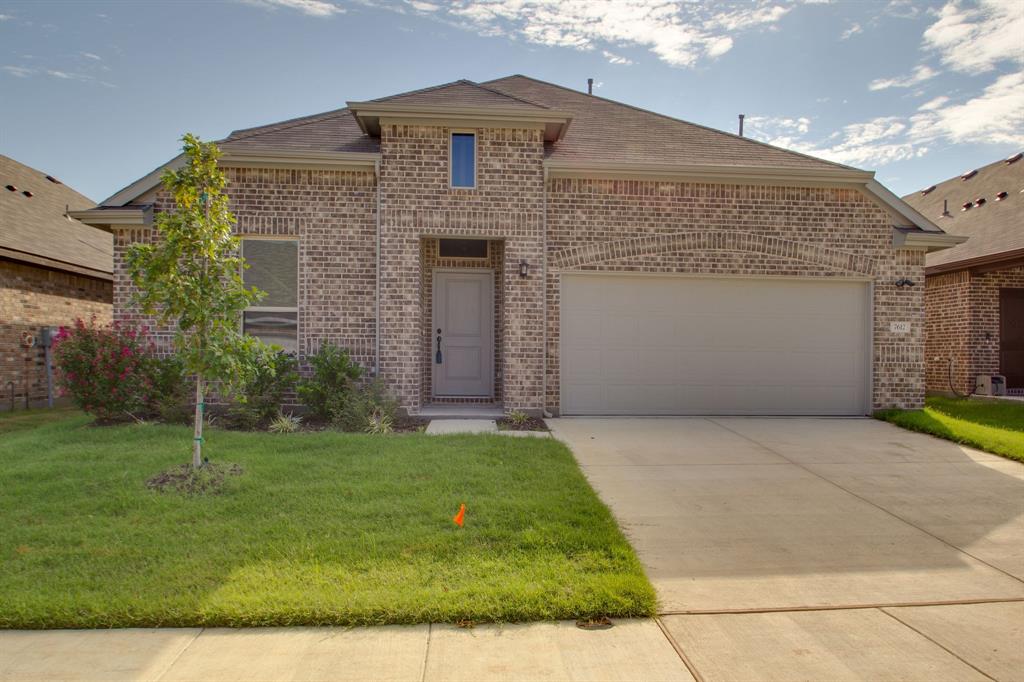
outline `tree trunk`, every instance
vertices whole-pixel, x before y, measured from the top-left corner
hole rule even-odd
[[[196,401],[194,421],[194,440],[192,464],[194,469],[198,469],[203,466],[202,451],[204,414],[204,386],[202,374],[197,374],[196,379]]]

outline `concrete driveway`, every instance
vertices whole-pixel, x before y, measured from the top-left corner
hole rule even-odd
[[[1024,465],[867,419],[678,418],[549,420],[556,436],[569,444],[588,478],[614,512],[638,552],[659,595],[663,626],[699,675],[712,678],[932,678],[943,670],[957,677],[986,674],[997,679],[1024,679]]]

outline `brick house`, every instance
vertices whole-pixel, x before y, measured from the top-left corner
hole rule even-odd
[[[863,414],[880,407],[919,407],[924,397],[923,288],[897,286],[897,280],[923,281],[925,253],[957,242],[872,179],[871,174],[518,75],[481,83],[462,81],[370,101],[351,102],[343,109],[234,132],[220,144],[250,281],[271,293],[260,307],[246,312],[243,327],[307,356],[325,342],[343,345],[368,369],[380,375],[410,414],[440,414],[455,404],[557,414]],[[122,255],[130,243],[151,238],[152,213],[169,207],[156,170],[79,217],[115,235],[115,318],[140,322],[131,305]]]
[[[47,397],[45,351],[40,342],[44,328],[71,324],[77,318],[89,319],[95,317],[99,324],[109,323],[112,315],[112,237],[107,233],[67,216],[68,210],[83,210],[95,206],[94,202],[46,174],[0,154],[0,260],[0,410],[18,406],[45,404]]]
[[[929,391],[972,393],[979,375],[1005,375],[1009,393],[1024,395],[1024,193],[1024,154],[1018,153],[907,196],[905,200],[950,233],[970,237],[964,244],[926,256],[925,280],[927,385]]]

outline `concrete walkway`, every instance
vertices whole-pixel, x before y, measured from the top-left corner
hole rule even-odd
[[[612,509],[636,549],[659,594],[662,624],[698,675],[706,679],[1024,679],[1024,465],[869,419],[690,418],[686,419],[550,419],[554,435],[569,443],[589,480]]]

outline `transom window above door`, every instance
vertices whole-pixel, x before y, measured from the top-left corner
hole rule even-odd
[[[451,134],[450,147],[450,183],[452,188],[476,188],[476,137],[474,133],[461,133],[457,132]]]
[[[486,259],[488,256],[488,241],[480,239],[439,239],[438,253],[441,258],[469,258]]]
[[[259,338],[266,343],[276,345],[288,352],[297,352],[298,241],[293,240],[242,238],[242,254],[248,266],[242,273],[244,283],[266,292],[266,296],[243,312],[243,331]]]

